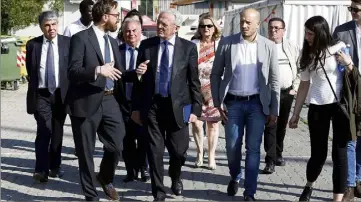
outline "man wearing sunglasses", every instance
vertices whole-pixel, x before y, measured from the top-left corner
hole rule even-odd
[[[361,52],[361,0],[352,0],[351,6],[347,8],[351,13],[353,20],[337,27],[336,28],[333,35],[334,38],[342,41],[350,45],[350,55],[353,61],[353,65],[358,66],[360,72],[361,64],[359,59]],[[352,137],[352,141],[348,142],[347,148],[348,168],[347,187],[346,192],[345,190],[343,201],[352,201],[355,196],[361,199],[361,137],[360,136],[356,137]]]

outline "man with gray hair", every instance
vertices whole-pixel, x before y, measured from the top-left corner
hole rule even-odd
[[[146,157],[146,139],[144,133],[144,128],[134,122],[130,119],[131,111],[131,98],[133,83],[135,82],[127,82],[123,81],[123,86],[125,86],[126,100],[121,107],[124,121],[126,128],[126,133],[123,142],[123,148],[122,155],[126,167],[127,175],[123,181],[126,182],[130,182],[138,179],[138,172],[141,172],[141,181],[146,182],[150,179],[148,171],[148,167]],[[124,43],[119,46],[121,62],[126,71],[135,71],[135,64],[138,54],[138,50],[142,36],[141,27],[141,22],[135,18],[126,18],[122,24],[121,31]]]
[[[137,68],[149,67],[146,72],[135,85],[133,89],[133,106],[132,118],[135,122],[148,128],[148,158],[150,169],[152,191],[155,201],[164,201],[166,196],[166,191],[163,184],[164,172],[163,158],[165,146],[167,147],[170,157],[168,173],[172,181],[171,189],[176,196],[183,194],[183,185],[181,179],[181,168],[184,164],[186,159],[186,153],[189,146],[189,131],[188,124],[197,120],[197,116],[201,116],[201,104],[200,83],[198,75],[198,57],[196,45],[191,42],[175,35],[182,23],[182,18],[179,12],[172,10],[168,10],[160,13],[157,22],[157,36],[142,41],[139,49],[137,61]]]
[[[68,63],[68,55],[70,43],[70,38],[57,34],[58,17],[54,11],[47,11],[40,14],[39,19],[39,25],[44,35],[29,40],[26,46],[26,66],[29,79],[27,97],[27,113],[34,115],[37,125],[37,135],[35,141],[35,149],[36,159],[35,172],[33,176],[36,181],[43,182],[48,182],[48,176],[53,177],[61,177],[63,173],[60,168],[61,160],[61,153],[63,133],[63,127],[66,115],[64,102],[68,87],[67,71]]]

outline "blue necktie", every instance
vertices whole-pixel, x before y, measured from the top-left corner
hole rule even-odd
[[[134,70],[134,49],[131,47],[128,48],[130,55],[130,57],[128,70]],[[128,83],[127,81],[126,86],[126,94],[127,100],[131,100],[131,95],[132,91],[133,83]]]
[[[52,94],[55,92],[56,88],[55,68],[54,59],[54,52],[51,39],[46,41],[50,43],[49,44],[47,53],[46,68],[46,73],[45,75],[46,85],[50,93]]]
[[[109,63],[111,62],[110,49],[108,38],[108,35],[104,35],[105,44],[104,51],[104,61],[105,63]],[[113,88],[114,84],[113,80],[109,78],[106,78],[106,85],[105,90],[111,90]]]
[[[159,92],[161,96],[166,97],[168,96],[168,92],[169,70],[169,54],[168,45],[168,41],[164,41],[163,43],[164,45],[164,49],[161,58],[160,65],[159,88]]]

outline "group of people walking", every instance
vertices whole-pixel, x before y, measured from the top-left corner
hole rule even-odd
[[[171,189],[175,195],[183,195],[182,167],[185,163],[189,144],[189,124],[197,147],[196,168],[203,166],[205,153],[204,146],[205,132],[208,140],[208,169],[216,170],[216,152],[220,122],[224,125],[230,180],[226,191],[229,196],[237,195],[242,174],[241,164],[243,139],[245,135],[246,151],[243,200],[255,201],[260,162],[261,143],[264,135],[265,163],[262,174],[273,174],[278,166],[286,166],[286,160],[283,156],[284,142],[287,125],[291,128],[297,128],[301,110],[306,98],[309,103],[308,119],[311,147],[311,154],[306,171],[307,181],[299,201],[309,201],[312,195],[313,187],[327,158],[328,138],[331,120],[333,129],[332,151],[333,169],[333,192],[335,201],[348,201],[361,196],[361,105],[360,64],[359,60],[361,49],[361,0],[353,0],[349,10],[354,18],[351,22],[338,26],[332,35],[327,22],[322,16],[313,16],[305,22],[305,37],[302,50],[285,38],[286,25],[282,18],[271,18],[268,23],[268,38],[257,33],[261,23],[259,11],[249,7],[240,13],[240,32],[223,38],[219,26],[209,13],[200,14],[197,32],[191,41],[179,37],[177,33],[183,21],[180,13],[173,9],[162,11],[157,18],[157,36],[147,39],[142,33],[142,16],[137,10],[131,10],[123,20],[116,40],[107,33],[116,31],[119,21],[118,2],[113,0],[83,0],[80,5],[81,18],[67,27],[62,35],[57,33],[57,14],[51,11],[43,12],[39,17],[39,24],[43,34],[27,42],[26,66],[28,73],[27,112],[34,115],[37,125],[37,135],[35,141],[36,164],[33,177],[36,181],[47,182],[49,177],[63,177],[64,171],[60,168],[63,127],[66,116],[70,116],[75,145],[75,153],[78,158],[80,182],[86,201],[100,200],[95,185],[100,183],[107,197],[118,201],[119,196],[113,184],[115,171],[121,156],[125,162],[127,174],[123,181],[128,182],[136,180],[151,181],[152,193],[155,201],[165,201],[167,192],[163,184],[164,174],[164,150],[166,146],[170,156],[168,174],[172,180]],[[97,133],[104,150],[99,172],[95,175],[93,156]],[[295,107],[289,121],[292,104],[296,95]],[[341,52],[344,48],[349,48],[350,55]]]

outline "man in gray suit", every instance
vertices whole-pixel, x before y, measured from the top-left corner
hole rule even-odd
[[[239,181],[241,177],[242,139],[245,131],[246,149],[244,191],[243,195],[245,201],[251,201],[255,200],[254,195],[256,193],[258,176],[260,161],[260,148],[265,124],[275,124],[279,111],[280,95],[279,74],[277,52],[275,44],[257,33],[260,23],[260,15],[257,10],[250,8],[242,11],[240,23],[241,33],[225,37],[220,42],[216,54],[211,75],[211,87],[214,104],[219,110],[225,124],[226,147],[228,162],[231,178],[227,190],[228,196],[233,196],[238,192]]]
[[[361,55],[361,0],[352,0],[351,6],[347,8],[351,12],[353,20],[339,26],[335,30],[333,36],[335,39],[340,40],[350,45],[350,55],[353,61],[353,65],[358,66],[359,72],[361,68],[360,53]],[[347,147],[348,169],[348,175],[346,184],[347,188],[344,194],[343,201],[352,201],[355,196],[361,199],[361,138],[360,136],[354,141],[349,141]]]

